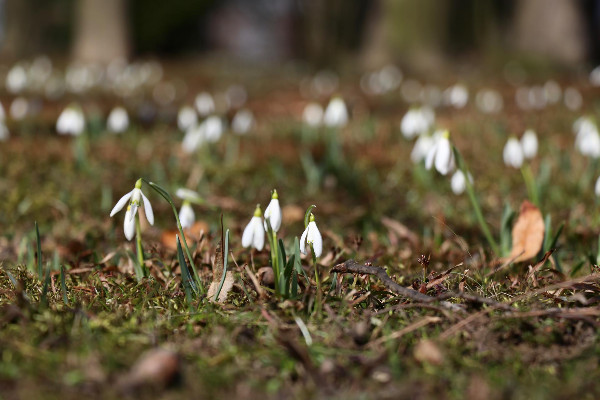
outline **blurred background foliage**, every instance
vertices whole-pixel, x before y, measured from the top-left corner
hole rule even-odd
[[[170,57],[189,57],[219,54],[256,62],[305,61],[316,67],[338,67],[348,65],[371,67],[390,62],[417,69],[437,69],[451,61],[467,61],[494,62],[517,58],[531,59],[560,66],[571,66],[584,62],[596,62],[600,53],[598,44],[600,9],[598,0],[250,0],[0,0],[0,59],[11,60],[42,54],[78,61],[107,61],[116,57],[127,58],[143,56]]]

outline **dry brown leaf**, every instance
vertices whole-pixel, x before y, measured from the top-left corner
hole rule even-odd
[[[219,241],[215,253],[215,259],[213,265],[213,279],[210,285],[207,294],[207,298],[213,302],[220,285],[224,269],[224,262],[223,264],[224,257],[222,245],[222,241]],[[233,274],[232,271],[227,271],[223,285],[217,299],[217,302],[222,303],[226,301],[228,293],[232,289],[234,282]]]
[[[521,205],[518,219],[514,225],[512,231],[512,247],[511,252],[507,259],[513,260],[513,262],[519,262],[527,260],[537,255],[541,248],[543,243],[545,230],[543,217],[539,209],[529,201],[525,200]]]
[[[436,343],[431,340],[427,339],[421,339],[415,347],[414,351],[414,355],[415,359],[422,363],[427,363],[435,365],[439,365],[443,363],[444,359],[443,354]]]
[[[203,221],[197,221],[190,228],[184,229],[184,233],[186,236],[187,243],[199,241],[200,237],[203,232],[208,232],[209,228],[208,224]],[[177,251],[177,245],[176,236],[180,232],[177,230],[169,230],[167,231],[163,231],[161,235],[161,241],[163,245],[173,251]]]

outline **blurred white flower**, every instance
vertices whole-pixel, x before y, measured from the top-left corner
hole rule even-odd
[[[181,224],[182,228],[186,229],[192,227],[195,221],[195,214],[191,204],[193,202],[197,203],[201,202],[201,198],[199,194],[189,189],[183,188],[178,188],[175,194],[178,197],[183,200],[183,203],[179,213],[179,217]]]
[[[23,97],[19,96],[14,99],[10,106],[9,112],[12,119],[16,121],[20,121],[26,117],[29,111],[29,103],[27,99]]]
[[[213,143],[218,141],[221,137],[223,133],[224,129],[223,122],[221,118],[213,115],[207,118],[201,125],[203,125],[205,130],[205,138],[207,142]]]
[[[253,216],[243,232],[242,239],[242,245],[245,249],[251,246],[260,251],[262,250],[264,246],[265,232],[261,216],[263,216],[259,205],[257,205]]]
[[[596,180],[595,187],[595,195],[599,197],[600,197],[600,177]]]
[[[505,165],[515,168],[520,168],[524,160],[523,148],[517,138],[511,137],[507,142],[503,150],[503,158]]]
[[[436,169],[440,174],[445,175],[454,170],[455,166],[455,161],[452,146],[449,140],[449,131],[444,131],[434,136],[434,143],[426,156],[425,165],[428,170],[435,166]]]
[[[199,125],[190,127],[186,132],[182,142],[182,149],[184,152],[189,154],[195,152],[204,142],[206,138],[205,131],[206,131],[204,124]]]
[[[596,66],[590,73],[589,80],[591,84],[591,85],[596,87],[600,86],[600,66]]]
[[[143,201],[146,218],[152,226],[154,223],[154,217],[152,207],[150,202],[141,190],[142,181],[140,178],[136,183],[134,189],[130,192],[124,195],[116,204],[110,213],[110,217],[112,217],[124,207],[129,202],[125,218],[124,227],[125,236],[129,241],[133,236],[133,222],[138,209]]]
[[[443,94],[444,102],[449,105],[457,109],[461,109],[465,107],[468,102],[469,97],[469,93],[467,87],[461,84],[455,84],[445,90]]]
[[[205,92],[201,92],[203,93],[199,93],[195,99],[195,106],[198,113],[201,117],[205,117],[214,112],[215,110],[215,103],[211,94]]]
[[[435,115],[433,111],[430,107],[423,107],[419,108],[410,108],[402,118],[400,126],[402,134],[407,139],[411,139],[421,134],[428,132],[435,122]]]
[[[324,112],[322,107],[318,103],[312,102],[305,106],[303,113],[303,121],[308,125],[312,127],[317,127],[322,123],[323,117]]]
[[[475,98],[475,102],[478,108],[481,112],[489,114],[496,113],[502,110],[503,106],[503,99],[501,95],[498,91],[491,89],[481,89],[477,94]]]
[[[527,129],[523,135],[521,139],[521,144],[523,152],[525,159],[533,159],[537,155],[538,147],[538,141],[536,133],[531,129]]]
[[[451,188],[454,194],[459,195],[463,193],[466,188],[466,183],[465,176],[462,170],[457,170],[453,175],[451,179]],[[469,181],[472,185],[473,179],[470,173],[469,176]]]
[[[306,255],[309,248],[311,244],[314,251],[314,257],[320,257],[322,253],[322,237],[318,228],[316,224],[314,215],[311,213],[308,225],[301,236],[300,243],[300,249],[302,253]]]
[[[348,113],[346,105],[344,101],[341,97],[333,97],[330,101],[325,111],[323,118],[323,122],[325,126],[332,127],[342,127],[346,125],[348,121]]]
[[[580,130],[576,137],[575,144],[576,149],[583,155],[588,156],[595,158],[600,158],[600,135],[594,125],[594,129],[588,129]]]
[[[177,119],[177,125],[180,130],[185,132],[194,127],[198,124],[198,117],[193,107],[189,106],[184,106],[179,109]]]
[[[121,107],[114,107],[111,111],[108,117],[107,122],[107,126],[109,131],[115,133],[123,133],[128,129],[129,125],[129,117],[127,112],[125,108]]]
[[[5,84],[7,89],[10,93],[15,94],[22,92],[27,86],[27,72],[24,66],[20,64],[15,64],[9,71],[7,75]]]
[[[254,117],[252,112],[246,109],[242,109],[237,112],[236,113],[233,118],[231,127],[233,131],[237,134],[242,135],[248,133],[252,128],[254,124]]]
[[[264,213],[264,228],[268,233],[267,219],[271,227],[274,232],[278,232],[280,228],[282,220],[282,211],[279,203],[277,191],[273,190],[272,198]]]
[[[583,104],[583,98],[579,90],[573,87],[567,87],[564,92],[564,103],[567,108],[573,111],[575,111],[581,108]]]
[[[79,135],[84,131],[85,127],[85,120],[83,112],[79,106],[72,104],[63,110],[58,119],[56,125],[56,129],[59,134],[66,135],[70,134],[75,136]]]
[[[413,163],[417,164],[423,160],[427,155],[435,143],[435,139],[431,135],[427,134],[421,134],[416,140],[412,151],[410,156]]]

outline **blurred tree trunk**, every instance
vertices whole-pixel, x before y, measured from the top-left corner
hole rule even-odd
[[[31,23],[32,7],[31,1],[21,0],[6,0],[4,3],[4,22],[5,35],[3,39],[2,55],[8,58],[17,59],[28,55],[29,46],[31,39],[31,26],[27,26]]]
[[[585,22],[579,2],[568,0],[519,0],[516,7],[514,32],[515,36],[515,43],[518,49],[525,52],[532,52],[549,57],[556,61],[569,64],[584,61],[588,50]]]
[[[77,61],[107,63],[116,58],[126,58],[129,54],[129,38],[127,14],[127,0],[78,0],[76,6],[75,36],[73,43],[73,58]]]

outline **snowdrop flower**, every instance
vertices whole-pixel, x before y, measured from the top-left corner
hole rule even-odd
[[[457,170],[453,175],[451,179],[451,188],[454,194],[459,195],[463,193],[466,188],[466,183],[465,176],[462,170]],[[472,185],[473,179],[469,172],[469,181]]]
[[[434,139],[434,143],[427,154],[425,161],[425,165],[428,170],[434,165],[436,169],[440,174],[445,175],[455,169],[455,161],[452,146],[449,140],[449,133],[447,130],[433,136],[438,136]]]
[[[517,138],[511,137],[507,142],[503,150],[503,158],[505,165],[515,168],[519,168],[522,166],[524,158],[523,149]]]
[[[464,108],[468,101],[469,97],[469,93],[467,87],[461,84],[456,84],[452,86],[445,90],[443,95],[445,103],[457,109],[461,109]]]
[[[252,128],[254,124],[254,117],[251,111],[246,109],[242,109],[237,112],[234,116],[232,122],[232,129],[235,133],[239,135],[243,135],[249,132]]]
[[[109,130],[114,133],[122,133],[126,131],[129,126],[129,118],[126,110],[122,107],[114,107],[110,113],[107,120],[107,126]]]
[[[125,236],[129,241],[133,236],[134,221],[136,214],[141,202],[143,201],[144,208],[146,217],[149,223],[152,225],[154,224],[154,217],[152,207],[150,202],[141,190],[142,181],[140,178],[136,183],[134,189],[130,192],[126,194],[119,200],[110,213],[110,217],[112,217],[118,212],[129,202],[125,216],[124,229]]]
[[[573,111],[575,111],[581,108],[583,104],[583,98],[579,90],[573,87],[567,87],[564,92],[564,96],[563,100],[566,107]]]
[[[215,103],[212,96],[208,92],[203,92],[198,94],[195,100],[195,106],[198,113],[202,118],[214,112],[215,110]]]
[[[264,215],[265,220],[264,225],[265,231],[268,232],[267,219],[270,224],[273,231],[277,233],[280,228],[282,220],[282,213],[279,202],[278,197],[277,191],[273,190],[271,201],[265,210]]]
[[[85,119],[82,110],[76,105],[70,105],[62,111],[57,121],[56,125],[56,129],[59,134],[66,135],[72,135],[76,136],[80,135],[83,131],[85,127]]]
[[[586,131],[597,130],[596,126],[592,118],[591,118],[587,116],[580,116],[573,124],[573,132],[577,135],[583,131]]]
[[[307,104],[303,112],[303,121],[311,127],[315,127],[319,126],[322,122],[324,112],[322,107],[318,103],[312,102]]]
[[[323,122],[325,126],[332,127],[342,127],[347,124],[348,120],[348,113],[347,108],[345,103],[341,97],[333,97],[329,103],[325,111],[323,118]]]
[[[198,124],[198,118],[195,110],[190,106],[182,106],[178,112],[177,121],[178,128],[182,131],[186,131]]]
[[[600,197],[600,177],[599,177],[596,182],[595,185],[595,192],[596,196]]]
[[[22,64],[17,64],[11,68],[6,77],[6,87],[8,91],[14,94],[18,93],[22,91],[26,88],[27,84],[27,73],[25,68]]]
[[[261,216],[262,214],[260,207],[258,204],[255,210],[254,215],[246,227],[243,232],[242,239],[242,245],[244,248],[253,247],[259,251],[260,251],[264,248],[265,233]]]
[[[410,156],[413,163],[417,164],[422,161],[426,157],[428,153],[435,143],[435,139],[431,135],[427,134],[421,134],[416,140],[412,151]]]
[[[181,208],[179,212],[179,217],[182,228],[186,229],[192,227],[195,221],[195,214],[190,202],[200,202],[201,200],[200,195],[192,190],[183,188],[179,188],[176,192],[176,196],[184,200]]]
[[[525,159],[533,159],[537,155],[538,147],[538,140],[535,131],[529,129],[525,131],[525,132],[521,139],[521,144],[523,152]]]
[[[10,106],[9,112],[12,119],[18,121],[23,119],[27,116],[30,107],[27,99],[21,96],[14,99]]]
[[[184,152],[190,154],[197,150],[202,144],[206,138],[205,132],[206,130],[204,124],[197,126],[193,126],[188,129],[186,133],[182,142],[182,148]]]
[[[595,158],[600,158],[600,135],[596,128],[589,130],[584,130],[580,131],[576,137],[575,146],[578,151],[583,155],[588,156]]]
[[[435,115],[430,107],[423,107],[421,108],[413,108],[408,111],[407,112],[402,119],[400,127],[403,135],[406,139],[411,139],[428,131],[432,126],[435,120]]]
[[[300,249],[302,253],[306,255],[307,251],[311,244],[314,251],[314,257],[320,257],[322,253],[322,237],[318,228],[316,224],[314,215],[311,212],[309,223],[303,233],[300,240]]]
[[[224,129],[223,122],[220,117],[216,116],[209,116],[202,124],[204,127],[204,133],[206,141],[213,143],[218,141],[221,137]]]

